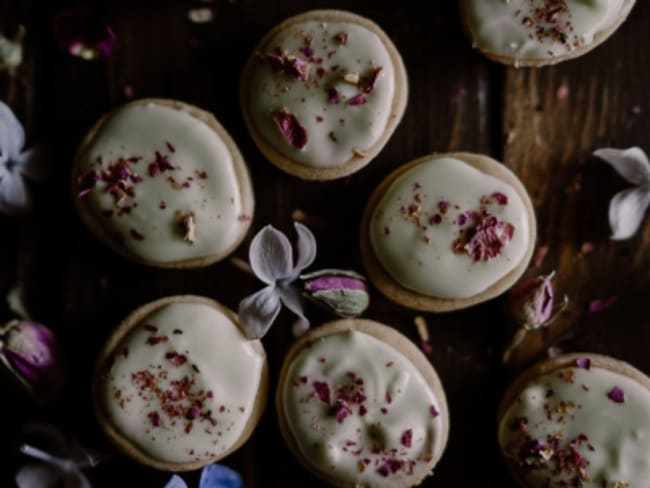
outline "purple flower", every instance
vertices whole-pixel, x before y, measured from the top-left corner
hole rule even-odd
[[[0,363],[4,364],[15,376],[22,385],[41,403],[48,403],[56,399],[62,389],[64,382],[64,374],[62,354],[58,341],[52,332],[47,327],[33,322],[15,320],[0,328]]]
[[[588,358],[578,358],[576,361],[577,366],[582,369],[589,370],[590,370],[591,366],[591,360]]]
[[[223,465],[217,464],[206,465],[201,472],[198,488],[243,488],[243,483],[241,476],[233,470]],[[184,480],[177,475],[173,475],[164,488],[189,488]]]
[[[53,19],[53,34],[60,47],[72,55],[86,60],[90,60],[111,55],[116,46],[116,37],[112,28],[87,6],[77,6],[58,12]]]

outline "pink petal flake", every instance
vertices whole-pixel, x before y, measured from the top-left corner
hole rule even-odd
[[[591,366],[591,360],[588,358],[579,358],[576,360],[576,364],[580,369],[590,370]]]
[[[590,302],[588,307],[590,313],[597,313],[605,311],[613,307],[616,302],[617,302],[619,298],[616,294],[604,299],[597,299]]]
[[[412,444],[412,437],[413,433],[412,429],[406,429],[402,434],[400,440],[401,444],[405,447],[410,448]]]
[[[362,89],[365,94],[371,94],[374,90],[379,80],[380,75],[382,71],[382,67],[378,67],[370,70],[370,72],[361,79],[361,85]]]
[[[624,403],[625,399],[625,397],[624,393],[620,388],[616,387],[613,387],[608,394],[608,398],[615,403],[619,403],[620,404]]]
[[[277,127],[286,142],[298,149],[303,149],[308,142],[306,130],[301,126],[296,117],[285,109],[273,112],[272,116]]]
[[[488,261],[500,255],[503,250],[511,240],[515,230],[514,226],[509,223],[500,221],[494,216],[487,214],[482,217],[477,226],[467,232],[463,237],[456,240],[453,244],[454,252],[461,254],[465,253],[471,257],[475,262]]]
[[[330,389],[329,384],[325,382],[316,381],[313,383],[314,391],[315,395],[323,402],[330,405]]]
[[[112,28],[91,9],[85,6],[77,6],[58,12],[53,19],[53,35],[60,47],[72,55],[87,60],[110,56],[116,47],[116,37]]]
[[[366,97],[362,94],[359,94],[347,100],[347,105],[352,106],[357,106],[365,104],[367,101]]]

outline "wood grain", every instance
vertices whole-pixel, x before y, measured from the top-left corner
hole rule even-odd
[[[22,422],[37,420],[56,422],[87,445],[112,454],[112,458],[89,474],[95,486],[163,486],[169,476],[137,465],[114,452],[101,434],[92,415],[90,392],[91,367],[104,339],[129,311],[148,301],[172,294],[197,294],[212,297],[231,308],[262,284],[226,261],[200,270],[157,270],[134,264],[108,251],[76,218],[70,198],[69,177],[75,150],[85,131],[105,112],[126,101],[125,85],[132,87],[135,97],[165,97],[183,100],[213,112],[237,142],[251,170],[258,205],[252,231],[234,255],[245,260],[252,233],[269,223],[292,235],[292,215],[297,208],[308,215],[320,247],[314,269],[329,266],[361,270],[357,238],[361,213],[374,187],[398,165],[434,151],[460,150],[486,153],[505,162],[524,181],[537,205],[540,243],[550,250],[542,265],[530,274],[556,269],[558,290],[571,296],[572,308],[555,326],[527,343],[525,356],[528,360],[569,331],[572,339],[562,347],[613,355],[650,373],[650,320],[644,312],[650,283],[650,225],[628,243],[609,242],[606,215],[609,198],[627,185],[609,167],[589,156],[596,147],[640,145],[650,151],[650,51],[650,3],[640,1],[623,29],[589,55],[556,67],[537,70],[514,70],[492,64],[473,51],[462,33],[456,0],[430,2],[369,0],[217,1],[211,4],[177,0],[164,2],[96,1],[92,5],[108,19],[117,33],[118,47],[113,57],[88,63],[60,51],[51,35],[51,14],[75,2],[59,0],[48,2],[0,0],[0,29],[18,21],[27,25],[25,63],[13,80],[0,73],[0,98],[9,102],[26,126],[29,141],[46,141],[51,147],[49,182],[36,189],[36,205],[31,217],[19,220],[0,217],[0,293],[18,281],[25,287],[27,304],[35,318],[55,328],[65,345],[71,377],[63,401],[49,409],[37,409],[21,398],[0,402],[0,415],[9,432],[0,445],[0,486],[10,486],[14,472],[23,462],[11,441]],[[299,181],[278,171],[259,154],[244,126],[238,103],[239,76],[247,56],[264,33],[286,17],[313,8],[343,8],[375,20],[395,42],[409,72],[410,98],[405,117],[386,147],[366,169],[346,179],[324,183]],[[496,444],[496,413],[499,396],[511,377],[499,364],[505,334],[504,319],[498,299],[454,314],[425,314],[434,348],[430,358],[447,390],[452,424],[450,442],[434,476],[422,486],[512,486],[499,460]],[[244,474],[246,488],[322,486],[295,462],[281,440],[273,408],[268,409],[251,441],[224,462]],[[366,317],[390,324],[417,342],[413,313],[389,302],[375,291]],[[291,343],[290,316],[285,313],[264,341],[269,357],[272,393],[284,354]],[[214,22],[197,26],[186,19],[189,8],[207,5],[216,9]],[[593,315],[585,310],[591,299],[620,296],[612,309]],[[583,242],[593,242],[594,251],[584,256],[579,252]],[[197,486],[198,473],[184,475],[190,486]],[[310,311],[316,324],[329,318]]]

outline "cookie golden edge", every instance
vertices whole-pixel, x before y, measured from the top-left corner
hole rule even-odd
[[[310,343],[324,337],[345,333],[350,330],[355,330],[372,336],[388,345],[401,353],[416,367],[432,390],[439,403],[439,411],[442,421],[443,429],[442,434],[443,438],[442,449],[439,456],[431,460],[422,476],[407,478],[404,483],[395,483],[394,488],[407,488],[421,484],[430,474],[444,454],[448,442],[450,425],[449,410],[444,389],[436,371],[423,353],[405,336],[393,328],[375,321],[364,319],[343,319],[324,324],[312,329],[295,341],[285,355],[279,376],[275,397],[275,404],[279,427],[286,444],[290,451],[305,469],[321,480],[337,488],[366,488],[366,485],[345,483],[335,478],[330,477],[315,468],[301,452],[297,442],[292,433],[284,413],[283,394],[283,386],[288,381],[287,374],[294,359]]]
[[[513,403],[529,383],[539,377],[570,367],[577,367],[577,360],[582,359],[590,360],[592,368],[602,368],[627,377],[646,387],[650,392],[650,377],[626,362],[608,356],[591,353],[571,353],[540,361],[527,369],[516,378],[508,387],[503,395],[497,411],[497,437],[500,429],[502,420]],[[511,477],[522,488],[528,488],[529,486],[515,467],[507,460],[500,446],[501,458]]]
[[[246,163],[237,145],[225,128],[221,125],[214,115],[195,106],[176,100],[156,98],[145,98],[136,100],[120,106],[112,110],[100,118],[84,137],[77,150],[72,168],[72,197],[77,213],[82,221],[95,237],[116,253],[131,260],[150,267],[169,269],[184,269],[205,267],[222,260],[232,253],[244,240],[250,228],[254,214],[255,201],[251,177]],[[184,111],[204,123],[214,131],[223,142],[232,158],[234,172],[242,202],[242,214],[252,217],[243,222],[230,245],[220,253],[176,261],[162,262],[144,259],[130,252],[108,231],[101,224],[101,219],[91,211],[82,199],[78,198],[78,185],[76,181],[82,162],[82,157],[87,148],[101,131],[104,125],[113,115],[126,108],[137,105],[145,105],[150,103]]]
[[[580,57],[587,54],[598,47],[614,35],[614,34],[628,18],[636,3],[636,0],[631,0],[628,5],[614,24],[608,29],[597,34],[592,43],[578,48],[561,56],[557,56],[547,59],[517,58],[500,55],[482,48],[475,43],[475,38],[474,33],[467,19],[466,12],[467,4],[469,0],[461,0],[459,4],[461,21],[463,29],[473,48],[490,60],[498,63],[517,68],[524,67],[530,67],[528,68],[551,66]]]
[[[338,179],[352,174],[360,170],[372,161],[386,145],[401,121],[406,108],[409,92],[407,71],[401,56],[393,42],[377,24],[366,18],[350,12],[339,10],[312,10],[289,18],[272,28],[255,47],[247,60],[242,73],[240,85],[240,105],[246,126],[255,144],[265,158],[284,172],[304,180],[318,180],[322,181]],[[264,51],[273,37],[279,32],[293,25],[309,21],[338,22],[355,23],[369,30],[378,36],[389,54],[395,73],[395,90],[386,127],[378,140],[370,148],[359,148],[359,153],[340,166],[328,168],[314,168],[286,157],[269,144],[257,129],[249,108],[251,81],[256,59],[254,53]]]
[[[126,335],[146,317],[157,310],[167,305],[175,303],[188,303],[208,305],[222,313],[228,318],[241,330],[241,326],[237,316],[233,311],[216,301],[208,298],[192,295],[178,295],[159,299],[141,306],[132,312],[113,330],[100,351],[95,364],[92,383],[92,397],[93,409],[98,423],[105,436],[119,451],[141,464],[161,471],[176,472],[196,470],[204,466],[218,461],[228,456],[237,450],[250,438],[258,424],[266,408],[268,394],[269,368],[265,350],[260,340],[251,341],[253,348],[263,360],[259,389],[249,418],[240,437],[229,449],[218,455],[205,460],[183,463],[170,463],[161,461],[145,453],[119,431],[110,421],[104,408],[100,386],[106,362]]]
[[[503,164],[485,155],[465,152],[453,152],[451,153],[436,153],[422,157],[401,166],[387,176],[372,193],[363,213],[359,237],[362,262],[372,284],[386,297],[392,301],[407,308],[424,312],[448,312],[470,307],[489,300],[502,294],[514,285],[526,270],[534,252],[537,230],[536,219],[533,205],[525,188],[517,176]],[[448,157],[458,159],[487,175],[494,177],[510,185],[521,198],[526,209],[529,226],[528,246],[522,260],[507,274],[480,293],[464,299],[448,299],[429,296],[405,288],[390,276],[376,256],[370,241],[370,228],[373,212],[386,192],[397,178],[409,170],[431,159],[431,158]]]

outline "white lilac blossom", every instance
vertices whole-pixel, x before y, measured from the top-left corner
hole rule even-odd
[[[91,488],[91,483],[82,471],[97,466],[102,460],[101,456],[83,447],[76,441],[70,439],[57,428],[47,424],[29,424],[25,430],[25,436],[31,442],[21,444],[19,448],[21,453],[33,459],[23,466],[16,474],[15,481],[18,488],[53,488],[57,487],[68,488]]]
[[[294,263],[292,246],[285,235],[270,225],[261,229],[251,242],[249,253],[250,266],[257,277],[268,286],[242,300],[239,305],[239,318],[248,337],[253,338],[260,338],[265,335],[280,312],[283,304],[298,317],[293,327],[294,335],[302,334],[309,328],[309,322],[304,315],[301,292],[291,285],[314,260],[316,256],[316,239],[307,227],[299,223],[294,223],[297,235],[296,248],[296,258]]]
[[[241,476],[233,470],[225,466],[216,464],[206,466],[202,469],[198,488],[243,488],[243,482]],[[188,486],[182,478],[174,474],[164,488],[188,488]]]
[[[26,178],[37,181],[43,179],[43,150],[38,147],[23,151],[25,143],[25,133],[22,126],[12,111],[4,102],[0,101],[0,212],[10,215],[21,215],[31,208],[31,197],[26,182]]]
[[[369,300],[366,282],[364,277],[352,271],[328,269],[300,275],[314,261],[316,254],[316,239],[307,227],[299,223],[294,223],[297,237],[294,263],[294,252],[288,238],[282,233],[270,225],[265,227],[254,237],[249,250],[250,265],[254,274],[268,286],[241,301],[239,307],[239,317],[248,338],[260,338],[265,335],[284,305],[298,317],[293,328],[294,335],[300,335],[308,329],[309,321],[305,318],[302,299],[306,298],[339,316],[348,318],[358,316],[367,308]]]
[[[650,202],[650,164],[644,151],[637,146],[624,150],[609,148],[600,149],[594,152],[594,155],[610,164],[626,181],[635,185],[635,187],[621,191],[612,198],[609,208],[609,222],[612,232],[611,239],[616,240],[623,240],[631,238],[638,231]]]

